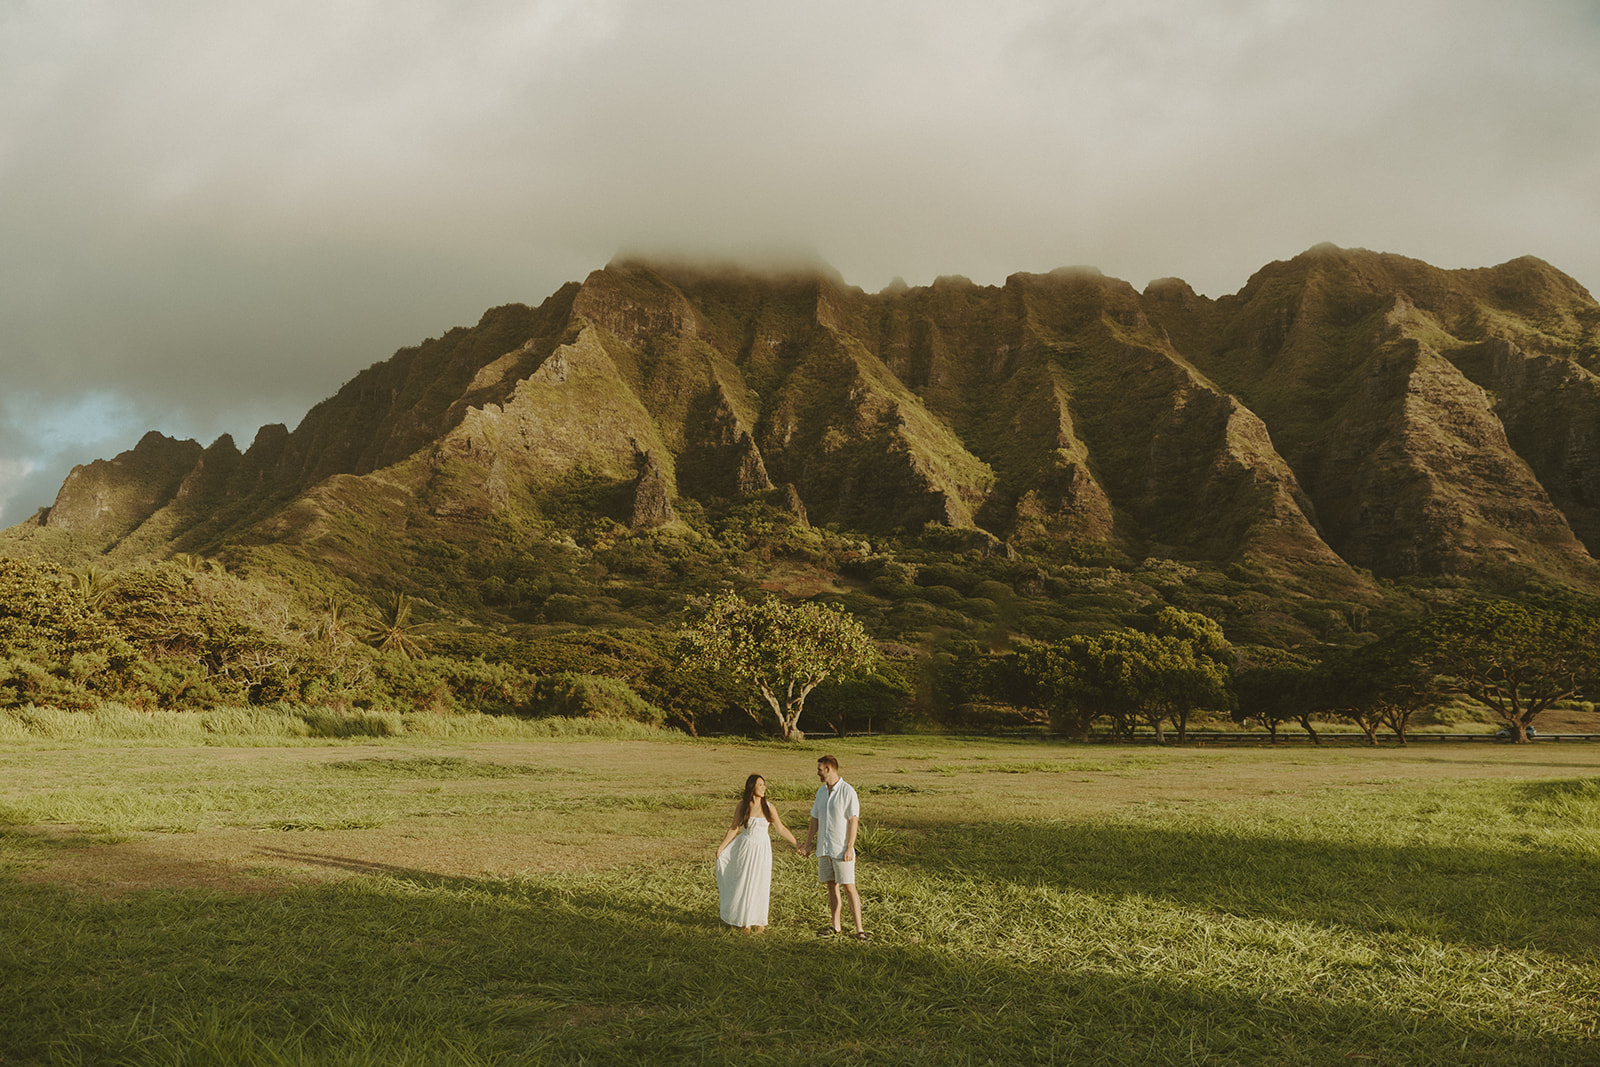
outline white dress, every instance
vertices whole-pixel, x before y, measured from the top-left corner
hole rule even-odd
[[[721,902],[721,920],[734,927],[768,926],[772,865],[772,851],[769,822],[761,816],[752,815],[748,818],[746,826],[717,858],[715,871]]]

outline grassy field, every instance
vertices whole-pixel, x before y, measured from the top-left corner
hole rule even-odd
[[[0,740],[0,1064],[959,1063],[1600,1065],[1600,745],[1431,745],[1409,749],[1164,749],[898,737],[797,746],[616,738],[283,738],[217,745],[26,737]],[[816,938],[827,912],[810,863],[776,849],[772,929],[752,938],[720,927],[710,866],[737,788],[752,770],[767,776],[790,824],[805,825],[815,755],[832,750],[864,801],[860,876],[871,943]]]

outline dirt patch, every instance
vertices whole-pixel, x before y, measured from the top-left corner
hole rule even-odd
[[[159,839],[88,843],[76,828],[36,827],[10,833],[12,843],[23,846],[17,877],[23,883],[49,884],[109,897],[155,888],[180,887],[228,892],[259,892],[274,888],[271,884],[245,875],[222,857],[209,855],[204,848],[172,847],[172,842]]]
[[[673,842],[639,838],[608,840],[602,847],[586,841],[539,840],[516,834],[476,834],[447,838],[373,830],[320,832],[281,832],[223,829],[178,835],[140,833],[125,841],[86,844],[70,843],[83,836],[70,828],[31,829],[40,846],[17,874],[19,882],[56,885],[109,898],[150,889],[178,887],[244,893],[273,892],[295,884],[324,883],[356,876],[382,876],[421,882],[462,879],[490,879],[671,861],[685,858],[685,849]]]

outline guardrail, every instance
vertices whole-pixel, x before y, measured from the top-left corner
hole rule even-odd
[[[1274,738],[1264,732],[1222,731],[1189,731],[1181,743],[1187,745],[1213,743],[1269,745],[1291,743],[1312,744],[1312,739],[1301,730],[1285,728]],[[1407,734],[1406,743],[1427,742],[1474,742],[1512,744],[1512,739],[1484,733],[1452,734],[1416,732]],[[1019,737],[1047,738],[1057,740],[1079,740],[1076,734],[1052,733],[1034,728],[1001,728],[989,732],[942,736],[963,737],[979,740],[990,738]],[[1131,736],[1117,737],[1107,733],[1093,733],[1086,741],[1091,744],[1140,743],[1155,744],[1155,735],[1150,730],[1134,731]],[[1317,743],[1350,744],[1368,744],[1367,735],[1358,731],[1318,731]],[[1600,733],[1573,733],[1555,734],[1539,733],[1529,740],[1533,743],[1556,742],[1600,742]],[[807,735],[809,741],[830,737],[864,738],[890,736],[882,733],[851,731],[835,734],[818,732]],[[1377,733],[1376,740],[1381,743],[1399,743],[1397,736],[1389,731]],[[1180,744],[1175,731],[1166,731],[1165,740],[1168,745]],[[702,737],[739,736],[743,735],[705,733]]]
[[[1289,743],[1312,743],[1310,736],[1301,731],[1282,730],[1275,738],[1260,732],[1189,731],[1181,744],[1222,743],[1267,745]],[[1512,739],[1484,733],[1456,734],[1418,732],[1406,734],[1405,743],[1444,742],[1478,742],[1510,744]],[[1350,731],[1318,731],[1317,743],[1368,745],[1367,734]],[[1539,733],[1529,740],[1534,743],[1555,742],[1600,742],[1600,734],[1588,733],[1547,734]],[[1139,731],[1122,740],[1108,735],[1091,735],[1089,742],[1117,743],[1124,740],[1129,743],[1155,743],[1155,735],[1149,731]],[[1399,738],[1392,732],[1378,732],[1375,739],[1381,743],[1400,743]],[[1175,732],[1168,732],[1165,736],[1167,744],[1180,743]],[[1068,735],[1052,735],[1060,738]]]

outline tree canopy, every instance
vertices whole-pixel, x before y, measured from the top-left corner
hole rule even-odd
[[[1417,712],[1438,703],[1444,692],[1415,629],[1407,629],[1368,645],[1341,651],[1327,658],[1315,673],[1316,705],[1356,724],[1366,736],[1369,744],[1376,744],[1378,727],[1387,726],[1404,745],[1412,718]]]
[[[62,662],[74,654],[98,649],[107,637],[109,630],[89,609],[72,575],[55,564],[41,561],[0,557],[0,656],[34,658],[46,663]]]
[[[1019,657],[1019,669],[1036,699],[1049,710],[1055,728],[1084,738],[1095,719],[1108,714],[1119,733],[1137,721],[1152,727],[1158,741],[1164,741],[1164,722],[1171,721],[1182,739],[1191,713],[1198,708],[1230,708],[1231,648],[1214,621],[1195,613],[1167,607],[1156,617],[1149,631],[1116,628],[1096,635],[1074,635],[1056,643],[1027,649]]]
[[[1265,662],[1257,662],[1236,672],[1233,687],[1237,703],[1233,718],[1240,723],[1254,722],[1267,729],[1273,741],[1277,740],[1278,727],[1287,722],[1297,721],[1314,743],[1321,743],[1312,722],[1312,715],[1326,706],[1322,697],[1317,663],[1292,653],[1277,653]]]
[[[849,613],[831,606],[786,603],[770,596],[751,603],[731,592],[715,598],[700,618],[683,632],[684,659],[689,665],[719,667],[755,688],[776,719],[779,734],[795,741],[805,737],[798,724],[807,696],[826,679],[865,670],[877,661],[877,651],[862,626]],[[755,709],[750,709],[751,718],[761,719]]]
[[[1522,743],[1535,718],[1554,703],[1600,687],[1600,616],[1592,607],[1576,603],[1515,603],[1503,600],[1479,600],[1434,614],[1422,623],[1412,637],[1427,665],[1441,677],[1445,687],[1465,695],[1494,710]]]

